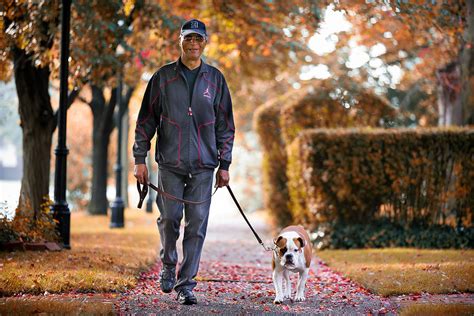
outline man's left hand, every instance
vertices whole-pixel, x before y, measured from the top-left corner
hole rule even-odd
[[[215,187],[219,187],[220,188],[228,185],[230,180],[229,171],[225,170],[219,169],[216,174],[216,180]]]

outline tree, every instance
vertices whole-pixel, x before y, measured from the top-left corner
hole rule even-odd
[[[390,3],[375,1],[370,3],[348,2],[334,4],[336,9],[343,10],[347,19],[352,25],[352,29],[338,36],[339,40],[337,45],[338,51],[350,50],[351,45],[361,45],[369,50],[380,44],[384,46],[384,52],[377,58],[383,61],[383,67],[397,66],[404,74],[397,88],[407,91],[406,96],[410,97],[419,90],[426,96],[412,113],[418,114],[420,110],[427,114],[436,112],[438,103],[440,109],[437,114],[440,123],[446,123],[463,125],[472,124],[474,103],[472,99],[472,52],[473,15],[471,2],[467,1],[449,0],[451,1],[417,2],[406,1]],[[374,76],[374,73],[380,73],[381,66],[373,68],[366,64],[352,72],[352,78],[367,83],[369,78],[386,89],[388,84],[384,83],[386,74]],[[445,116],[449,115],[456,120],[449,119]],[[322,5],[329,5],[328,0]],[[458,113],[452,117],[452,113]]]
[[[50,79],[52,63],[57,52],[53,46],[59,23],[59,1],[37,2],[28,2],[4,1],[1,8],[1,15],[5,18],[0,22],[2,30],[0,40],[1,53],[0,58],[0,79],[4,81],[8,80],[12,74],[10,65],[13,61],[13,70],[19,102],[20,123],[23,133],[23,173],[19,203],[19,208],[24,208],[29,205],[33,211],[33,217],[36,218],[43,200],[49,194],[49,185],[51,142],[52,134],[56,127],[57,115],[52,107],[49,93]],[[70,97],[70,104],[79,91],[73,91]]]

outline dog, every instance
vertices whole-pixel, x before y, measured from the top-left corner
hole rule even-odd
[[[291,299],[292,292],[289,272],[299,273],[298,282],[294,301],[301,302],[305,300],[305,286],[309,273],[312,255],[312,249],[310,240],[308,234],[302,226],[288,226],[282,230],[280,234],[273,240],[275,247],[273,253],[272,268],[273,272],[272,276],[276,294],[274,304],[280,304],[286,299]]]

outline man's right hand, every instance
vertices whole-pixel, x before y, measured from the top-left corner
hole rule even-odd
[[[134,168],[134,175],[140,184],[148,184],[148,170],[146,164],[136,164]]]

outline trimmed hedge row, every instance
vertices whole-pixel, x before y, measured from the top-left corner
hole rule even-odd
[[[401,129],[394,130],[378,129],[317,129],[304,131],[294,141],[289,148],[288,171],[292,216],[296,222],[304,223],[314,229],[323,224],[364,224],[382,219],[408,227],[415,224],[419,224],[429,227],[436,225],[443,225],[472,227],[473,218],[472,214],[474,203],[474,129],[419,129],[415,130]]]
[[[398,247],[433,248],[441,249],[452,248],[474,248],[474,227],[452,227],[448,225],[433,225],[429,226],[418,224],[414,224],[407,226],[391,222],[387,219],[381,219],[373,222],[361,224],[353,224],[349,225],[341,223],[333,223],[326,225],[320,225],[316,233],[315,244],[318,249],[334,249],[369,248]]]
[[[257,109],[254,118],[254,127],[260,138],[260,142],[263,148],[263,188],[265,208],[269,210],[277,226],[284,226],[294,222],[289,207],[289,200],[287,170],[287,155],[286,148],[302,129],[318,127],[345,127],[368,126],[384,126],[388,124],[395,114],[386,102],[376,96],[360,92],[353,89],[343,90],[335,88],[329,85],[317,88],[317,92],[304,95],[301,90],[273,100]]]

